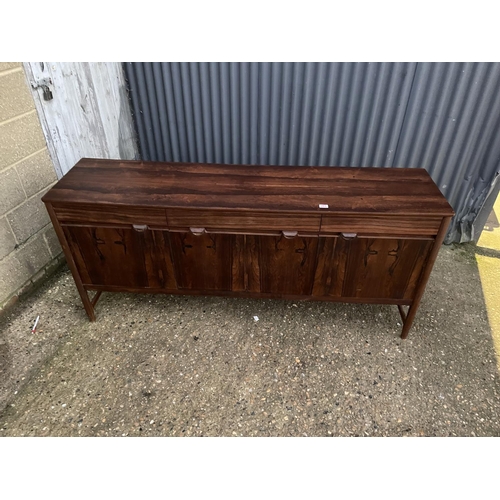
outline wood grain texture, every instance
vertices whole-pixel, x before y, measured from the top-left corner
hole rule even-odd
[[[373,215],[370,216],[347,214],[345,215],[322,215],[320,234],[338,234],[344,232],[351,232],[355,233],[359,236],[385,236],[390,235],[413,236],[435,236],[439,229],[442,217],[415,216]]]
[[[409,282],[413,273],[420,274],[425,259],[431,246],[430,242],[414,240],[401,240],[358,238],[347,242],[347,251],[342,253],[347,254],[347,260],[342,292],[342,296],[347,297],[373,298],[378,297],[403,299]],[[412,290],[408,293],[412,299]],[[420,267],[415,269],[418,262]]]
[[[341,245],[343,240],[339,238],[319,238],[318,245],[317,265],[316,267],[312,295],[320,297],[325,296],[338,297],[342,297],[342,288],[345,271],[346,253],[342,251]]]
[[[231,291],[244,291],[248,289],[248,279],[246,273],[245,265],[246,243],[246,236],[242,234],[234,236],[234,242],[232,254],[232,278]]]
[[[234,236],[230,235],[210,234],[204,234],[198,236],[188,233],[171,233],[170,238],[175,265],[178,287],[185,289],[214,290],[231,290],[232,266],[232,251],[234,244]]]
[[[44,201],[59,202],[111,204],[139,206],[245,210],[371,214],[375,213],[411,215],[432,214],[439,216],[453,215],[453,210],[430,177],[424,169],[276,166],[172,163],[89,159],[83,158],[43,197]],[[319,209],[320,204],[328,205],[329,209]]]
[[[412,325],[426,286],[428,280],[439,251],[444,239],[452,217],[444,217],[441,224],[438,234],[431,248],[424,268],[423,268],[416,285],[415,293],[411,304],[409,308],[405,322],[404,321],[401,338],[406,339]]]
[[[372,169],[207,165],[83,160],[44,197],[90,318],[93,314],[93,304],[87,299],[86,290],[132,291],[284,298],[406,305],[411,306],[404,322],[403,337],[411,325],[452,212],[450,207],[426,172],[420,169]],[[326,209],[319,209],[319,203],[329,205]]]
[[[46,203],[46,207],[65,256],[68,266],[71,272],[81,299],[85,310],[90,321],[95,321],[95,309],[82,282],[81,275],[75,262],[70,243],[66,239],[63,229],[59,222],[52,206],[50,203]]]
[[[248,292],[261,293],[261,259],[260,255],[261,243],[261,237],[254,235],[236,235],[232,237],[234,242],[232,257],[232,286],[231,290],[234,292]]]
[[[409,260],[413,258],[413,268],[407,282],[404,298],[413,299],[416,294],[419,281],[422,274],[426,268],[429,261],[430,252],[436,241],[419,241],[420,248],[415,246],[413,251],[409,252],[409,255],[404,257],[404,258]],[[409,240],[405,240],[405,244],[409,244]]]
[[[171,248],[170,244],[169,233],[165,231],[152,230],[148,230],[140,234],[142,238],[143,255],[137,255],[138,259],[144,259],[148,283],[149,288],[177,289],[174,267],[171,256]]]
[[[240,232],[265,231],[274,231],[278,232],[290,230],[318,233],[320,228],[321,214],[303,214],[280,212],[263,213],[251,211],[239,212],[216,210],[168,209],[167,214],[169,228],[184,227],[202,227],[214,232],[227,229]]]
[[[274,293],[298,295],[311,295],[315,267],[318,238],[312,238],[296,237],[289,239],[282,236],[276,237],[259,236],[260,252],[259,265],[261,280],[261,293]]]
[[[261,290],[261,275],[259,258],[260,260],[260,245],[261,237],[253,235],[245,235],[245,252],[244,256],[245,262],[245,284],[246,282],[245,290],[250,292],[259,293]]]
[[[85,271],[79,269],[82,274],[86,274],[91,278],[89,284],[132,286],[148,287],[148,283],[142,246],[142,235],[130,229],[91,228],[87,227],[65,226],[64,231],[68,239],[78,247],[83,257]]]
[[[80,247],[79,240],[78,242],[77,236],[74,231],[69,230],[69,228],[61,224],[61,229],[64,233],[64,235],[76,266],[78,270],[78,274],[83,284],[91,284],[92,280],[90,276],[85,262],[84,253],[84,247]],[[80,228],[76,228],[76,233],[80,230]]]
[[[77,267],[84,284],[127,286],[176,288],[175,278],[169,250],[168,236],[160,231],[147,231],[140,233],[132,229],[120,228],[94,227],[62,226],[74,256]]]
[[[57,215],[58,220],[63,223],[86,224],[100,224],[113,225],[118,224],[131,225],[135,224],[140,225],[147,225],[154,227],[167,228],[167,220],[165,210],[160,208],[155,208],[135,207],[131,206],[127,207],[101,205],[79,206],[58,205],[56,204],[53,209]]]

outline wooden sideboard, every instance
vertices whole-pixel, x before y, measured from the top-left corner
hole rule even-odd
[[[92,159],[82,159],[43,197],[90,321],[95,319],[95,305],[102,291],[146,292],[319,300],[397,305],[403,321],[402,338],[406,338],[413,321],[433,265],[454,212],[425,169],[272,166],[170,163]],[[87,293],[92,290],[97,291],[91,299]]]

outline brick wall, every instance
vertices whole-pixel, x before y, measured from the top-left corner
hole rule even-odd
[[[45,208],[40,199],[43,195],[57,180],[54,168],[48,152],[39,120],[21,63],[5,63],[0,63],[0,311],[16,300],[17,296],[31,287],[60,261],[61,249]]]

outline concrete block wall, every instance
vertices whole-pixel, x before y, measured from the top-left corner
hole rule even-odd
[[[60,247],[41,197],[57,180],[55,170],[49,155],[40,123],[21,63],[10,63],[0,62],[0,313],[12,304],[23,293],[31,288],[62,261]]]

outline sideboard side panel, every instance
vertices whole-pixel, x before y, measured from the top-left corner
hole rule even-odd
[[[419,276],[412,303],[408,311],[403,327],[401,338],[407,338],[409,330],[412,325],[426,286],[428,280],[434,264],[442,244],[451,220],[451,216],[447,217],[443,217],[439,231],[434,242],[433,243],[427,259],[426,258],[425,266]]]
[[[434,240],[427,240],[425,241],[420,241],[420,250],[414,256],[415,261],[414,262],[413,269],[409,278],[407,284],[404,295],[404,299],[413,299],[416,293],[416,292],[420,277],[422,274],[427,264],[430,254],[432,248],[434,244]]]
[[[53,226],[62,248],[69,268],[71,272],[86,312],[90,321],[95,321],[95,312],[94,307],[83,285],[81,277],[71,251],[70,245],[66,239],[64,232],[57,218],[57,216],[51,203],[47,201],[46,207]]]

